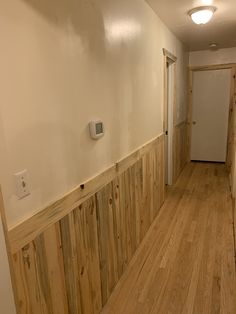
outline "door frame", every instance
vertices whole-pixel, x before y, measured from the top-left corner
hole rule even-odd
[[[189,67],[189,80],[188,97],[187,120],[187,126],[188,124],[187,133],[187,143],[188,161],[191,161],[191,153],[192,131],[192,125],[193,121],[192,118],[192,114],[193,100],[192,102],[193,94],[193,76],[194,72],[201,71],[221,70],[226,69],[231,69],[231,74],[230,99],[229,111],[228,124],[227,149],[226,160],[226,164],[229,171],[231,170],[232,162],[233,141],[234,133],[233,114],[235,109],[234,108],[234,98],[236,83],[235,84],[236,70],[236,63],[228,63],[226,64],[219,64],[200,66],[195,66]]]
[[[176,69],[177,57],[167,50],[168,49],[163,48],[163,52],[164,60],[163,62],[164,66],[164,97],[163,124],[163,128],[165,147],[164,159],[165,181],[166,185],[172,185],[174,178],[174,144],[173,140],[174,138],[174,127],[176,119]],[[172,103],[170,106],[169,101],[169,92],[167,80],[168,78],[168,65],[173,67],[173,79],[172,94],[173,92],[172,99]],[[171,114],[173,118],[171,122],[171,129],[168,120],[168,111],[171,110]],[[168,144],[170,140],[170,145]],[[168,148],[166,149],[167,144]]]
[[[5,246],[8,259],[8,263],[10,275],[12,289],[13,290],[8,293],[11,293],[13,298],[15,307],[16,313],[20,313],[21,311],[18,300],[17,287],[16,283],[16,279],[14,271],[13,261],[13,257],[11,253],[11,248],[9,238],[9,231],[7,223],[6,212],[5,208],[4,203],[1,185],[0,186],[0,224],[2,224],[3,232],[4,234]]]

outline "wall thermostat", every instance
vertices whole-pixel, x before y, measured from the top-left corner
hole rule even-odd
[[[100,121],[91,121],[89,124],[90,134],[91,138],[96,140],[97,139],[101,138],[104,134],[104,127],[103,122],[99,120]]]

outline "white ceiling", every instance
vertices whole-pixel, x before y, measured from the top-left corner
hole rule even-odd
[[[208,49],[211,42],[215,42],[219,44],[219,48],[236,47],[236,0],[145,0],[153,9],[168,27],[182,42],[186,44],[191,51]],[[188,15],[188,11],[194,8],[203,5],[213,5],[217,7],[217,10],[209,23],[205,25],[196,25],[193,23]]]

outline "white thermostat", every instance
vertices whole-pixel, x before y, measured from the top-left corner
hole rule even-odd
[[[92,139],[98,139],[104,135],[104,127],[103,122],[99,120],[100,121],[91,121],[89,124],[90,134]]]

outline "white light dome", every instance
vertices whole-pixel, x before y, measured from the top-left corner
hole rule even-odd
[[[192,21],[196,24],[204,24],[208,23],[211,19],[216,9],[215,7],[201,7],[194,9],[189,12],[189,14],[191,17]]]

